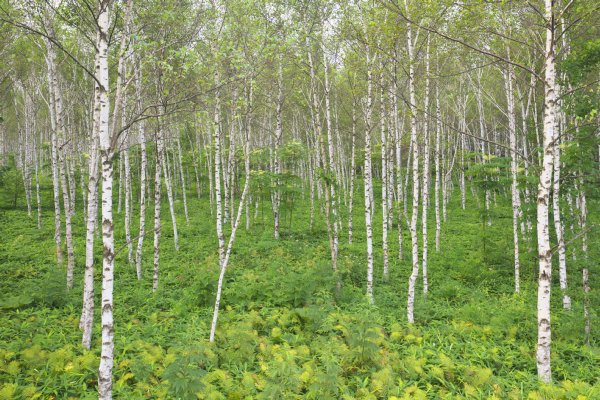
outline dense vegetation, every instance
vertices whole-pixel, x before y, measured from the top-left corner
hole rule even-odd
[[[231,399],[256,398],[298,398],[503,399],[594,399],[600,397],[598,334],[596,329],[589,347],[584,344],[580,290],[574,290],[573,310],[554,313],[554,359],[556,384],[539,386],[534,365],[536,272],[535,253],[524,252],[522,294],[513,294],[511,275],[509,203],[505,196],[499,196],[493,224],[481,236],[481,217],[470,197],[468,211],[461,211],[458,195],[449,204],[451,217],[444,229],[444,240],[440,253],[431,254],[431,292],[416,303],[416,325],[407,325],[404,311],[410,260],[393,261],[389,282],[383,282],[380,263],[376,263],[376,307],[368,306],[364,294],[364,231],[357,231],[354,244],[341,243],[340,273],[344,285],[337,292],[328,261],[327,234],[322,223],[311,230],[306,217],[308,201],[296,201],[294,225],[284,227],[281,241],[273,240],[270,216],[240,232],[225,289],[222,314],[216,342],[210,345],[208,335],[218,272],[216,241],[207,199],[190,201],[190,226],[181,226],[181,247],[177,253],[169,239],[163,246],[161,289],[152,294],[149,275],[139,282],[123,251],[117,257],[115,393],[118,399],[182,398]],[[57,267],[53,257],[52,220],[49,213],[40,232],[27,216],[21,199],[16,209],[8,205],[12,190],[5,190],[1,212],[0,290],[3,294],[0,321],[0,362],[1,398],[95,398],[100,336],[96,336],[91,352],[79,347],[78,312],[81,307],[81,284],[66,292],[64,269]],[[560,295],[556,293],[552,307],[560,311]],[[593,257],[598,257],[599,244],[595,235]],[[593,292],[592,305],[600,304],[597,290]],[[51,203],[50,188],[44,191],[46,203]],[[81,282],[83,271],[77,269],[75,282]],[[83,240],[77,242],[78,255],[83,252]],[[117,235],[123,235],[122,225],[116,225]],[[356,212],[357,225],[365,217]],[[165,227],[166,238],[173,234]],[[592,286],[600,284],[595,276]]]

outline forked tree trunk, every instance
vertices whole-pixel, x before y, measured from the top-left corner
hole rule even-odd
[[[225,254],[220,263],[220,273],[217,286],[217,291],[209,339],[210,343],[214,342],[218,318],[222,290],[224,278],[228,264],[236,234],[240,221],[249,188],[250,180],[250,126],[246,125],[244,152],[245,160],[245,181],[243,190],[237,212],[236,218],[232,227]]]
[[[168,167],[168,161],[166,153],[166,149],[164,143],[164,138],[162,138],[162,131],[158,134],[161,136],[158,141],[158,145],[162,148],[158,152],[161,157],[160,163],[162,167],[163,175],[165,179],[165,184],[166,188],[170,214],[173,228],[173,235],[175,250],[179,251],[179,246],[177,224],[174,201],[173,188],[173,184]]]

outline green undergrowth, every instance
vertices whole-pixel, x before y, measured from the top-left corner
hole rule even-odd
[[[244,216],[227,271],[215,344],[207,342],[218,273],[217,242],[207,200],[190,197],[190,224],[179,215],[180,251],[175,253],[168,211],[164,213],[159,290],[151,293],[152,247],[151,228],[144,244],[143,281],[136,280],[135,268],[127,263],[127,249],[120,252],[116,259],[114,397],[124,399],[542,399],[600,399],[598,334],[592,331],[591,346],[584,345],[580,270],[584,260],[570,261],[570,293],[573,299],[573,310],[561,311],[559,289],[553,291],[553,385],[542,385],[537,382],[535,361],[536,315],[535,255],[528,251],[529,242],[522,241],[522,293],[513,294],[512,231],[508,200],[499,194],[498,205],[491,210],[492,225],[482,229],[481,215],[470,195],[467,210],[460,209],[460,199],[453,197],[443,229],[441,250],[434,251],[435,222],[430,220],[429,295],[423,296],[421,283],[417,288],[414,326],[406,323],[406,289],[410,271],[408,230],[404,227],[404,260],[398,260],[397,229],[391,231],[390,278],[385,282],[382,275],[380,212],[376,212],[375,243],[375,306],[369,306],[366,297],[366,255],[362,209],[356,204],[354,244],[348,244],[346,229],[341,230],[338,272],[332,273],[326,230],[321,217],[311,230],[308,199],[296,199],[292,225],[287,222],[291,211],[284,203],[281,240],[273,240],[270,217],[261,213],[246,232]],[[81,348],[78,318],[81,308],[84,245],[82,215],[78,212],[74,229],[77,259],[74,290],[66,292],[63,267],[55,266],[52,211],[45,208],[42,231],[24,209],[0,208],[0,399],[40,399],[95,398],[101,332],[97,308],[92,351]],[[116,214],[116,248],[124,244],[123,214]],[[597,319],[598,292],[594,290],[590,297],[593,321]],[[96,270],[96,305],[99,301],[100,271]],[[592,287],[598,287],[597,269],[592,265]],[[597,237],[590,237],[592,253],[599,247]],[[49,193],[45,193],[45,204],[51,204]],[[175,205],[182,212],[180,200]]]

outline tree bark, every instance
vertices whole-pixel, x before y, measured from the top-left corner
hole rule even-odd
[[[419,271],[419,258],[417,228],[419,200],[419,148],[417,140],[417,116],[414,63],[415,59],[411,24],[407,25],[407,47],[409,58],[409,79],[411,130],[412,164],[413,195],[412,197],[412,214],[410,223],[410,227],[412,251],[412,270],[408,284],[407,315],[407,319],[410,324],[414,323],[414,309],[415,287]],[[405,0],[405,8],[408,16],[409,11],[408,0]]]
[[[146,204],[146,193],[147,177],[146,173],[147,165],[147,160],[145,130],[145,125],[144,121],[140,121],[138,127],[138,135],[139,133],[141,163],[140,172],[140,204],[139,227],[139,234],[136,252],[135,262],[136,264],[136,273],[138,280],[142,280],[142,263],[143,245],[145,234]],[[142,82],[141,69],[138,61],[135,65],[136,102],[136,108],[138,113],[142,111]]]
[[[429,102],[430,84],[429,74],[430,70],[429,43],[429,37],[427,40],[425,59],[425,83],[423,123],[423,130],[425,138],[424,150],[422,198],[422,258],[423,292],[426,296],[428,292],[428,226],[427,221],[429,201],[429,190],[430,144],[429,121]]]
[[[545,71],[544,82],[545,90],[543,128],[543,155],[537,199],[537,233],[539,266],[537,312],[538,335],[536,356],[538,377],[542,382],[549,383],[552,379],[550,353],[551,347],[550,297],[551,287],[552,253],[550,248],[548,207],[550,199],[549,193],[551,188],[554,156],[554,141],[556,137],[555,129],[556,125],[556,76],[554,36],[556,27],[554,20],[553,0],[545,0],[546,38],[544,58],[545,62]]]
[[[276,122],[274,146],[274,182],[275,187],[273,193],[272,203],[274,222],[274,235],[275,239],[280,239],[280,221],[281,183],[280,179],[281,171],[281,160],[280,149],[282,142],[282,116],[283,94],[283,55],[280,53],[278,64],[277,84],[278,92],[276,104]]]
[[[367,249],[367,296],[370,304],[374,304],[373,285],[373,248],[372,225],[372,209],[373,205],[371,200],[372,184],[371,145],[372,112],[373,108],[372,77],[372,64],[375,62],[371,60],[371,52],[370,47],[367,43],[366,48],[367,84],[367,101],[365,113],[365,147],[363,179],[364,183],[365,218]]]
[[[511,157],[511,198],[512,210],[513,232],[514,260],[514,270],[515,292],[520,293],[520,272],[519,249],[518,224],[519,224],[520,203],[517,179],[517,170],[518,166],[517,153],[516,120],[516,115],[514,105],[514,100],[513,83],[515,78],[513,66],[509,64],[504,75],[505,89],[507,100],[507,109],[509,137],[509,142]]]
[[[113,297],[114,275],[114,237],[113,214],[113,153],[111,133],[109,129],[109,67],[108,63],[109,33],[110,22],[109,15],[110,0],[100,0],[97,21],[97,35],[95,68],[97,97],[95,107],[98,120],[94,124],[98,130],[99,145],[101,161],[102,179],[102,224],[103,258],[101,317],[102,333],[101,359],[99,369],[98,384],[99,400],[108,400],[112,398],[112,376],[114,344]]]
[[[383,72],[384,68],[383,61],[380,59],[380,122],[381,144],[381,168],[382,190],[382,239],[383,261],[383,275],[385,280],[389,279],[388,223],[388,173],[387,169],[388,165],[387,154],[386,112],[385,107],[384,90],[384,76]]]

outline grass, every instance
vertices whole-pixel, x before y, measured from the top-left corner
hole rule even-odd
[[[418,285],[414,326],[406,323],[406,289],[410,272],[409,237],[404,237],[405,259],[399,261],[396,229],[391,232],[390,280],[383,281],[380,209],[375,212],[375,306],[369,307],[366,300],[366,254],[361,192],[357,190],[354,220],[354,244],[348,244],[345,228],[341,231],[338,274],[344,285],[337,291],[329,257],[327,234],[321,217],[311,230],[308,219],[309,201],[296,196],[292,226],[282,221],[282,239],[273,240],[268,203],[248,231],[240,226],[226,278],[216,343],[210,344],[208,339],[218,271],[217,239],[207,199],[196,199],[191,190],[188,196],[191,224],[185,225],[180,198],[177,203],[180,251],[174,250],[170,217],[164,204],[159,290],[152,294],[152,229],[144,244],[143,281],[137,281],[134,267],[128,264],[126,249],[117,256],[115,278],[115,341],[114,394],[116,398],[225,399],[377,399],[471,398],[476,399],[600,399],[598,334],[594,330],[591,346],[584,345],[580,275],[582,256],[574,263],[569,256],[569,278],[573,310],[562,311],[557,283],[553,293],[553,385],[539,385],[536,376],[535,354],[536,332],[536,257],[522,241],[522,293],[513,294],[512,231],[508,199],[499,194],[497,207],[492,209],[493,224],[482,231],[481,216],[469,191],[467,210],[461,210],[458,192],[449,203],[448,220],[443,226],[441,251],[435,252],[433,211],[430,221],[429,295],[424,298]],[[55,265],[50,190],[45,187],[42,231],[36,228],[35,216],[29,219],[20,201],[16,209],[6,201],[0,213],[0,399],[71,398],[95,398],[100,342],[99,314],[97,308],[92,351],[81,349],[78,322],[81,306],[84,254],[82,213],[78,209],[74,231],[76,254],[75,289],[65,291],[65,268]],[[123,214],[116,214],[116,248],[124,243]],[[590,235],[591,260],[597,259],[598,238]],[[594,321],[600,301],[596,290],[590,295]],[[96,304],[99,304],[100,270],[96,270]],[[599,287],[598,275],[592,266],[592,288]],[[152,222],[152,207],[148,207],[148,228]],[[284,203],[283,221],[291,212]],[[132,227],[136,232],[138,218],[135,214]]]

